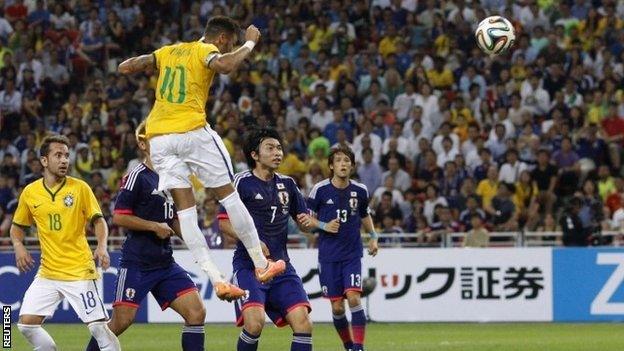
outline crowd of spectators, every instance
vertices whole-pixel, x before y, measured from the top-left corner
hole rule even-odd
[[[247,169],[239,146],[250,125],[273,126],[283,135],[285,158],[279,171],[295,178],[305,193],[329,174],[327,155],[333,145],[349,145],[357,156],[356,176],[368,187],[375,224],[382,233],[423,232],[422,241],[437,243],[441,233],[471,230],[476,222],[479,231],[560,230],[561,211],[573,196],[582,199],[579,217],[587,231],[618,228],[624,216],[623,200],[624,88],[624,0],[523,0],[385,0],[271,1],[99,0],[0,0],[0,220],[0,236],[6,236],[17,198],[24,186],[40,176],[37,148],[44,135],[58,132],[71,138],[72,174],[90,182],[108,219],[121,177],[139,161],[133,129],[153,105],[157,79],[155,72],[126,77],[115,73],[118,62],[131,55],[144,54],[174,42],[198,40],[210,15],[227,15],[236,18],[243,28],[251,23],[262,29],[262,37],[251,58],[233,75],[216,77],[207,110],[211,126],[222,135],[237,171]],[[495,13],[512,20],[517,37],[514,47],[504,55],[489,58],[476,47],[473,34],[478,21]],[[198,201],[203,204],[201,224],[214,247],[222,245],[214,219],[218,204],[211,196],[198,189]]]

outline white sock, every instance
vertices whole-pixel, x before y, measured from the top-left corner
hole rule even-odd
[[[35,351],[57,351],[56,345],[54,341],[50,335],[43,329],[41,325],[33,325],[19,324],[18,322],[17,326],[20,331],[27,340],[34,348]]]
[[[193,256],[200,266],[203,271],[205,271],[212,283],[225,282],[225,278],[213,261],[207,244],[204,236],[199,227],[196,208],[194,205],[193,207],[183,210],[177,212],[179,222],[180,222],[181,233],[184,241]]]
[[[261,249],[259,237],[252,218],[248,210],[243,203],[237,191],[235,192],[220,201],[220,202],[226,210],[232,226],[238,237],[242,241],[256,268],[266,268],[268,264],[267,260],[264,256]]]
[[[118,338],[114,334],[108,327],[106,321],[101,321],[99,322],[93,322],[88,324],[88,328],[91,334],[96,340],[101,351],[121,351],[121,347]]]

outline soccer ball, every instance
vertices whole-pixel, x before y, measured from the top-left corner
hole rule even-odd
[[[490,55],[497,55],[505,52],[515,43],[515,31],[510,21],[503,17],[499,16],[490,16],[480,22],[475,32],[477,44],[481,50]]]
[[[368,277],[363,279],[362,284],[362,297],[364,297],[368,295],[373,292],[376,286],[377,282],[375,278],[372,277]]]

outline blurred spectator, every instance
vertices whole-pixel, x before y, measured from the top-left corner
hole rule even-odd
[[[515,187],[511,184],[501,182],[497,187],[497,191],[496,196],[493,197],[489,205],[484,205],[484,209],[490,218],[490,222],[493,226],[494,230],[499,231],[513,231],[518,229],[518,222],[519,214],[517,209],[511,198],[515,191]]]
[[[498,175],[498,170],[496,166],[492,164],[487,172],[487,178],[480,181],[478,185],[476,190],[476,194],[482,198],[482,203],[485,209],[490,206],[492,200],[497,193],[498,188],[499,184]]]
[[[506,162],[501,166],[499,174],[499,181],[513,184],[520,180],[520,176],[523,171],[528,170],[528,166],[524,163],[518,160],[518,153],[516,149],[511,149],[506,152],[505,156]]]
[[[486,214],[480,207],[478,196],[474,196],[469,196],[466,200],[466,209],[461,212],[459,216],[459,220],[461,225],[463,225],[463,231],[470,231],[473,227],[473,219],[472,219],[475,215],[480,217],[483,222],[486,218]]]
[[[391,234],[402,234],[403,232],[402,227],[398,226],[392,216],[388,214],[383,216],[381,224],[381,234],[389,234],[389,237],[384,237],[379,239],[379,242],[387,244],[392,244],[397,247],[403,240],[402,238],[395,237]]]
[[[401,226],[402,224],[403,215],[397,205],[393,203],[393,197],[392,192],[386,191],[381,195],[381,199],[378,204],[376,208],[374,208],[374,214],[373,218],[375,223],[383,223],[384,217],[388,216],[393,221],[393,225]]]
[[[563,244],[566,246],[587,246],[590,232],[589,233],[583,225],[579,214],[581,210],[583,200],[574,196],[570,202],[566,210],[560,220],[560,225],[563,232]]]
[[[484,228],[483,223],[483,218],[478,214],[473,214],[469,217],[471,228],[467,233],[463,243],[463,247],[487,247],[489,244],[489,235],[488,231]]]
[[[435,211],[434,222],[430,224],[429,229],[425,236],[427,243],[437,243],[442,241],[442,236],[455,232],[459,232],[460,228],[459,224],[455,221],[454,221],[450,210],[447,205],[439,204],[435,206]]]
[[[400,168],[400,164],[399,159],[395,157],[391,157],[388,161],[388,170],[382,174],[382,182],[385,183],[385,180],[390,177],[394,179],[394,186],[399,190],[403,192],[404,191],[411,187],[411,178],[407,172]]]
[[[382,183],[382,170],[379,164],[373,162],[373,152],[371,148],[367,148],[362,151],[363,161],[358,167],[357,172],[359,178],[362,183],[367,186],[367,188],[370,194],[375,194],[377,189]]]

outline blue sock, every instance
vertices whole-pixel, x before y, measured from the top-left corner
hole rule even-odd
[[[364,351],[365,328],[366,326],[366,318],[363,307],[361,305],[350,308],[352,316],[351,325],[352,325],[353,339],[354,342],[353,347],[353,351]]]
[[[345,350],[349,350],[353,348],[353,343],[350,330],[349,323],[344,313],[341,315],[333,315],[333,322],[334,326],[340,337],[343,343]]]
[[[200,325],[184,325],[181,339],[182,345],[182,351],[204,351],[204,324]]]
[[[253,335],[247,331],[243,328],[239,336],[237,347],[237,351],[256,351],[258,347],[258,342],[260,335]]]
[[[307,333],[293,333],[293,339],[291,345],[291,351],[312,351],[312,335]]]
[[[92,336],[87,346],[85,351],[100,351],[99,346],[95,338],[93,337]]]

